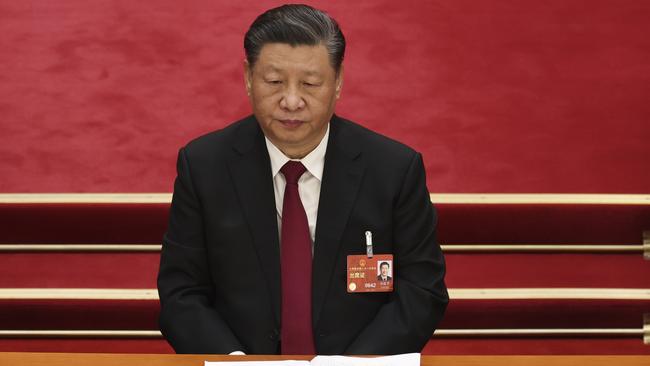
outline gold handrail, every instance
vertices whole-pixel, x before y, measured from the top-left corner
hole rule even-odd
[[[514,329],[438,329],[431,337],[436,338],[481,337],[511,337],[515,336],[524,337],[596,337],[642,337],[646,335],[643,328],[519,328]],[[161,332],[157,330],[0,330],[0,338],[162,338]]]
[[[533,336],[542,336],[546,337],[551,336],[561,337],[598,336],[636,337],[645,335],[643,328],[543,328],[515,328],[513,329],[440,329],[435,331],[433,337],[499,337],[522,336],[530,337]]]
[[[0,244],[0,252],[159,252],[161,249],[161,244]]]
[[[648,251],[650,244],[526,244],[441,244],[442,251],[451,253],[458,252],[542,252],[565,253],[643,253]],[[161,250],[161,244],[15,244],[0,244],[0,252],[157,252]]]
[[[0,330],[0,338],[162,338],[161,332],[156,330]]]
[[[650,300],[650,289],[618,288],[450,288],[449,295],[452,300],[544,300],[551,299],[568,300]],[[158,300],[157,289],[117,289],[95,288],[0,288],[0,300],[132,300]]]
[[[445,244],[441,244],[442,251],[449,252],[543,252],[564,253],[568,252],[573,253],[609,253],[632,252],[644,253],[644,245],[640,244],[636,245],[632,244]]]

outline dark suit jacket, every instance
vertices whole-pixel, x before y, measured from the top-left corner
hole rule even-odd
[[[391,281],[392,279],[392,277],[391,276],[387,276],[386,279],[387,280],[383,282],[386,282]],[[377,280],[382,281],[382,277],[380,274],[378,277],[377,275]]]
[[[444,260],[436,238],[436,215],[429,198],[421,155],[408,147],[335,116],[331,122],[319,203],[314,249],[312,285],[312,315],[315,345],[318,354],[390,354],[421,351],[443,315],[448,299],[444,278]],[[228,353],[238,349],[250,354],[273,354],[279,352],[281,319],[280,248],[270,163],[262,132],[254,117],[248,117],[221,130],[198,138],[180,150],[168,229],[163,240],[158,285],[161,303],[160,326],[163,334],[178,353]],[[346,256],[365,253],[365,230],[372,230],[375,254],[394,254],[394,293],[346,293]]]

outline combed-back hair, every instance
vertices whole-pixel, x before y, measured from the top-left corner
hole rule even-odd
[[[270,43],[284,43],[292,46],[305,45],[315,46],[321,44],[325,46],[328,52],[331,65],[338,74],[344,57],[346,41],[336,21],[326,13],[307,5],[297,4],[288,4],[268,10],[256,18],[245,35],[244,45],[247,61],[252,68],[255,64],[264,45]]]

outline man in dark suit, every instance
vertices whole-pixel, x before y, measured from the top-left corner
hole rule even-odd
[[[345,40],[336,22],[323,12],[305,5],[286,5],[263,13],[251,26],[245,37],[245,80],[253,114],[221,130],[197,138],[180,150],[168,230],[164,237],[158,282],[161,303],[160,326],[165,337],[178,353],[390,354],[421,351],[442,317],[448,300],[444,279],[444,260],[436,239],[436,214],[430,203],[421,155],[408,147],[333,114],[342,87]],[[393,254],[394,292],[347,292],[347,256],[366,254],[365,231],[371,231],[375,254]]]
[[[377,280],[384,282],[387,282],[392,280],[392,278],[389,274],[390,266],[388,262],[381,262],[380,265],[380,273],[377,277]]]

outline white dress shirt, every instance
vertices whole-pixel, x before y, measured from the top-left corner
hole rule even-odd
[[[329,123],[326,132],[318,146],[302,159],[291,159],[282,153],[269,139],[265,137],[267,149],[269,153],[273,180],[276,206],[278,227],[278,231],[281,237],[281,228],[284,193],[286,182],[284,175],[280,173],[280,169],[290,160],[299,161],[305,166],[306,171],[300,178],[298,182],[299,186],[299,195],[306,213],[308,221],[310,235],[312,242],[312,254],[313,252],[313,244],[315,240],[315,233],[321,185],[324,167],[325,156],[329,134]]]

